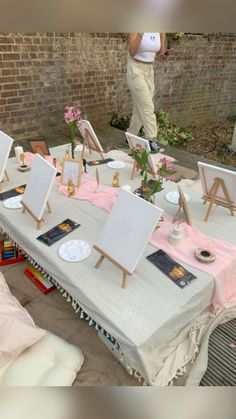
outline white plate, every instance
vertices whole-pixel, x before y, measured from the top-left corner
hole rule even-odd
[[[165,196],[166,200],[169,202],[177,205],[178,204],[179,196],[179,192],[177,191],[170,191],[172,192],[168,192]],[[188,202],[190,201],[190,196],[188,194],[184,193],[187,203]]]
[[[58,251],[61,258],[66,261],[73,262],[78,262],[83,260],[87,258],[91,253],[91,247],[87,242],[80,240],[75,239],[75,240],[68,241],[64,243],[60,246]]]
[[[14,197],[9,198],[3,202],[4,207],[10,209],[21,209],[23,207],[21,203],[21,201],[23,197],[23,195],[19,195]]]
[[[125,167],[125,163],[121,161],[117,161],[119,160],[115,161],[112,161],[107,163],[107,166],[112,169],[117,169],[115,170],[121,169]]]

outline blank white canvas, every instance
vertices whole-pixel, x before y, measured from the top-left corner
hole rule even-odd
[[[135,148],[141,147],[142,149],[146,149],[149,153],[151,150],[150,145],[148,140],[145,139],[130,133],[126,132],[126,136],[130,149],[132,150]]]
[[[57,169],[48,162],[42,157],[37,153],[33,162],[31,171],[30,176],[23,195],[22,201],[36,218],[39,220],[42,218],[50,193],[57,171]]]
[[[145,139],[130,133],[126,132],[126,137],[131,151],[135,148],[140,148],[145,149],[150,153],[151,151],[150,145],[148,140]],[[152,154],[149,154],[148,159],[149,165],[151,169],[155,174],[157,170],[157,169],[156,165],[153,159],[153,155]]]
[[[145,247],[163,212],[164,211],[130,192],[121,189],[118,196],[117,200],[114,205],[111,213],[108,217],[97,241],[96,245],[109,256],[113,259],[129,272],[133,273],[145,248]]]
[[[0,131],[0,182],[2,181],[4,176],[4,172],[6,169],[8,159],[11,149],[13,141],[13,139],[2,131]]]
[[[85,128],[91,134],[89,135],[93,138],[93,142],[89,136],[88,135],[87,141],[89,141],[92,148],[96,147],[97,150],[101,152],[103,152],[103,149],[94,131],[92,126],[88,120],[81,120],[78,124],[78,128],[83,138],[85,139]]]
[[[204,195],[208,194],[213,183],[216,177],[223,179],[227,189],[229,195],[232,202],[235,207],[236,205],[236,172],[213,165],[207,164],[202,162],[198,162],[200,176],[203,192]],[[220,187],[216,196],[220,198],[225,198],[224,194],[221,187]]]

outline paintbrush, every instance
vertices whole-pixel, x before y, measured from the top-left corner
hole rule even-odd
[[[96,177],[97,185],[96,192],[98,192],[100,188],[100,178],[99,173],[97,167],[96,170]]]

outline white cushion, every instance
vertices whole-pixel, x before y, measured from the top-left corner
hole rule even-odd
[[[51,333],[37,327],[29,314],[11,293],[2,274],[0,272],[0,385],[11,386],[70,386],[74,380],[83,363],[84,358],[82,352],[76,347],[68,343],[61,338]]]
[[[46,332],[45,336],[38,342],[26,350],[18,357],[0,369],[0,386],[68,386],[72,385],[77,373],[80,369],[83,363],[84,359],[82,352],[76,347],[68,343],[61,338],[49,332]]]
[[[0,367],[5,364],[13,358],[19,355],[23,351],[30,346],[41,339],[45,335],[45,331],[37,327],[28,312],[23,308],[15,297],[11,293],[2,274],[0,272]]]

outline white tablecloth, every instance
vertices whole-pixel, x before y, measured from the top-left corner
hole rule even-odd
[[[33,219],[19,210],[7,210],[0,202],[0,227],[20,246],[47,272],[54,278],[94,321],[113,336],[119,344],[126,364],[144,378],[147,383],[153,385],[166,385],[177,375],[182,373],[189,361],[195,358],[202,336],[213,316],[208,310],[214,286],[213,278],[189,266],[185,265],[198,278],[189,286],[182,290],[144,258],[155,250],[152,246],[148,245],[134,275],[129,278],[127,290],[121,289],[121,274],[110,262],[105,261],[97,271],[94,266],[99,256],[95,250],[87,260],[76,264],[65,262],[58,257],[58,248],[63,242],[75,238],[85,240],[93,245],[108,214],[88,202],[70,199],[58,194],[55,185],[50,197],[53,214],[45,213],[43,226],[39,232]],[[236,225],[234,218],[227,215],[224,209],[218,208],[207,224],[202,221],[205,209],[201,201],[201,193],[189,187],[188,192],[191,196],[190,205],[195,225],[206,233],[232,241],[232,227]],[[81,227],[62,240],[52,246],[48,247],[36,240],[37,236],[48,230],[66,218],[70,218],[81,224]],[[10,181],[4,185],[3,191],[25,183],[30,173],[18,173],[15,159],[10,159],[8,166]],[[176,184],[168,183],[165,190],[158,195],[158,205],[174,215],[177,207],[165,201],[164,195],[166,191],[176,189]],[[114,172],[105,165],[100,165],[99,169],[101,182],[105,184],[111,184],[112,176]],[[131,164],[127,163],[125,168],[120,171],[121,184],[130,184]],[[53,155],[60,156],[65,147],[60,146],[51,150]],[[140,178],[138,174],[132,184],[133,189],[140,184]],[[118,152],[111,152],[105,157],[124,157]],[[224,228],[218,222],[224,211]],[[95,174],[95,167],[88,167],[88,173]],[[93,154],[91,158],[98,157]]]

